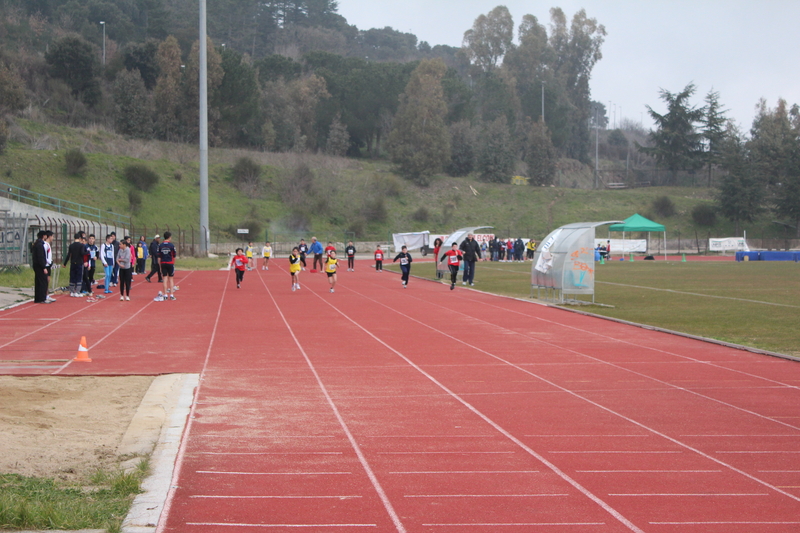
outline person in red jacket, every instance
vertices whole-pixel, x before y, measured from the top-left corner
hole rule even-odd
[[[379,245],[374,253],[375,265],[376,272],[382,272],[382,265],[384,254],[380,246]]]
[[[451,249],[443,254],[439,260],[439,262],[445,261],[451,273],[451,283],[450,290],[454,290],[459,270],[460,263],[462,259],[463,255],[456,242],[454,242]]]
[[[245,254],[242,248],[237,248],[236,253],[233,257],[230,265],[235,268],[236,280],[237,288],[240,288],[240,285],[243,280],[243,277],[249,263],[249,258]]]

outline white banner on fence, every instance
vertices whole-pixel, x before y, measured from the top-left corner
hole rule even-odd
[[[409,251],[416,250],[429,245],[430,231],[423,231],[425,232],[397,233],[393,234],[393,244],[396,252],[400,251],[401,247],[405,245]]]
[[[610,239],[611,249],[612,256],[616,254],[622,254],[634,252],[641,252],[643,253],[647,251],[647,239]],[[595,248],[599,245],[607,245],[609,240],[609,239],[605,239],[595,238]]]
[[[709,240],[709,251],[750,251],[745,239],[746,238],[713,238]]]

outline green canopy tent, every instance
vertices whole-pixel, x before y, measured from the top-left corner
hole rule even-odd
[[[662,232],[664,236],[664,257],[666,261],[666,235],[665,226],[652,221],[642,216],[637,213],[625,219],[622,223],[614,224],[609,226],[609,232],[623,232],[623,241],[625,238],[625,233],[636,232],[648,232],[648,253],[649,251],[649,233],[654,232]]]

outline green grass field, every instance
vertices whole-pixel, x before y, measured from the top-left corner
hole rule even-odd
[[[800,292],[800,265],[792,262],[738,262],[728,261],[648,262],[610,262],[604,265],[597,264],[595,302],[613,307],[599,305],[579,306],[581,310],[616,318],[796,356],[800,356],[800,302],[797,297]],[[530,279],[531,263],[497,263],[481,262],[476,269],[476,289],[519,298],[531,297]],[[435,268],[430,263],[415,265],[412,274],[433,278]]]

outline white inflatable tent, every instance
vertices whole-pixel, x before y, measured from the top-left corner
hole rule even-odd
[[[546,299],[551,299],[563,303],[568,295],[590,295],[594,303],[595,266],[594,259],[595,227],[616,223],[620,221],[607,221],[605,222],[584,222],[565,225],[551,232],[541,243],[535,253],[531,274],[531,288],[537,290],[537,298],[544,289]]]

